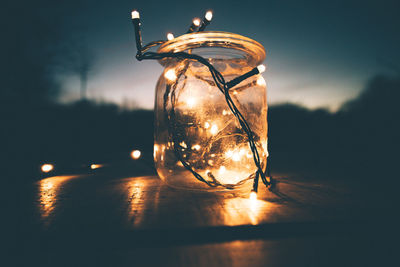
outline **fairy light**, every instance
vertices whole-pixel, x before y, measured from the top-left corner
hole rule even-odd
[[[257,85],[261,86],[265,86],[266,84],[266,83],[263,77],[260,75],[260,77],[258,77],[257,82],[256,81]]]
[[[205,19],[209,22],[211,22],[213,15],[212,11],[207,11],[205,15]]]
[[[176,74],[174,69],[169,69],[169,70],[165,72],[164,77],[168,80],[172,82],[174,82],[177,78]]]
[[[265,72],[266,68],[265,65],[261,64],[262,65],[257,66],[258,71],[260,74],[264,72]]]
[[[226,171],[226,167],[225,166],[221,166],[219,169],[219,173],[222,174],[224,174]]]
[[[174,39],[174,35],[172,33],[168,33],[167,36],[168,41],[170,41]]]
[[[259,65],[248,72],[226,83],[226,87],[229,89],[235,86],[241,82],[251,77],[252,76],[263,73],[266,69],[266,68],[263,64]]]
[[[240,161],[241,159],[241,157],[239,153],[238,152],[234,152],[232,156],[232,160],[235,161]]]
[[[246,135],[248,140],[249,146],[253,155],[254,162],[257,168],[253,182],[253,191],[257,192],[259,177],[267,188],[271,189],[272,182],[272,178],[266,176],[270,171],[270,164],[267,164],[267,169],[265,174],[261,166],[260,157],[254,139],[253,133],[244,117],[236,106],[230,95],[230,89],[237,85],[241,82],[253,76],[264,72],[266,68],[264,65],[260,65],[245,73],[227,82],[222,75],[207,59],[195,54],[184,52],[171,52],[165,53],[149,52],[148,50],[153,47],[164,43],[167,41],[154,41],[149,43],[142,47],[141,33],[140,26],[141,24],[139,11],[138,13],[135,9],[132,13],[132,20],[135,30],[137,52],[136,57],[139,61],[147,59],[159,60],[166,58],[175,58],[180,60],[187,59],[199,62],[207,67],[211,74],[216,86],[224,95],[227,103],[232,113],[238,121],[243,131]],[[179,146],[175,143],[174,149],[179,160],[186,169],[192,173],[194,177],[212,187],[223,186],[229,189],[233,189],[232,185],[227,186],[218,182],[214,177],[212,182],[205,179],[192,168],[185,160],[186,154],[181,154],[181,150],[184,146]],[[197,29],[200,31],[204,29],[212,19],[213,13],[210,11],[204,15],[203,23],[197,18],[193,19],[192,23],[187,33],[192,33]],[[177,77],[175,70],[171,69],[165,72],[164,76],[168,81],[172,82],[176,81]],[[193,107],[196,103],[195,98],[189,98],[186,102],[189,107]],[[221,166],[218,171],[221,175],[226,172],[226,167]],[[232,90],[232,94],[237,94],[237,91]],[[174,133],[172,128],[172,138],[175,138]],[[212,173],[208,173],[208,176],[213,177]],[[239,157],[241,157],[239,152]]]
[[[251,202],[256,202],[257,200],[257,193],[253,191],[250,193],[250,194],[249,198]]]
[[[131,12],[131,18],[134,19],[140,19],[140,15],[138,11],[134,10]]]
[[[210,123],[209,122],[205,122],[204,127],[206,129],[208,129],[210,127]]]
[[[101,164],[91,164],[90,167],[92,170],[97,169],[103,167],[103,165]]]
[[[198,30],[199,32],[204,31],[207,26],[208,26],[212,19],[213,15],[212,11],[207,11],[201,23],[201,25]]]
[[[201,22],[199,18],[194,18],[191,25],[190,26],[187,32],[187,33],[191,33],[195,31],[200,25]]]
[[[214,123],[211,127],[210,132],[212,135],[216,135],[218,132],[218,126],[215,124]]]
[[[49,173],[50,172],[54,169],[54,165],[53,164],[45,163],[47,164],[43,164],[41,167],[41,171],[45,173]]]
[[[141,151],[139,150],[133,150],[131,153],[131,157],[135,160],[140,158],[141,154]]]
[[[197,28],[200,24],[200,19],[199,18],[195,18],[194,20],[193,18],[193,23]]]
[[[189,108],[192,108],[196,106],[196,102],[197,102],[195,98],[191,97],[190,97],[186,99],[186,103]]]
[[[196,150],[199,151],[201,147],[199,144],[195,144],[197,145],[192,146],[192,150]]]

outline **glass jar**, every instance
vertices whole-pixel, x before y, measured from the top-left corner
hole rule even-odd
[[[257,169],[254,163],[253,156],[248,144],[248,138],[235,117],[227,105],[224,94],[219,90],[206,66],[193,60],[165,58],[159,61],[165,68],[157,83],[155,102],[155,133],[154,158],[156,169],[160,178],[170,186],[178,188],[207,190],[248,189],[252,184],[252,180]],[[245,73],[262,63],[265,58],[265,48],[256,41],[240,35],[224,32],[197,32],[183,35],[167,42],[158,48],[158,52],[162,53],[173,52],[186,52],[199,55],[207,59],[223,76],[225,81],[229,81]],[[261,75],[256,75],[247,79],[230,89],[230,95],[252,130],[260,157],[261,165],[265,169],[267,154],[267,112],[266,83]],[[206,180],[211,182],[216,180],[220,186],[212,187],[195,177],[192,172],[185,168],[186,164]]]

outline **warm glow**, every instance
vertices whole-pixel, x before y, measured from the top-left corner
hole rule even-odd
[[[141,151],[139,150],[133,150],[131,153],[131,157],[136,160],[137,159],[139,159],[141,155]]]
[[[241,157],[239,153],[238,152],[234,152],[236,153],[233,153],[232,158],[233,161],[240,161]]]
[[[97,169],[103,167],[103,165],[101,164],[91,164],[90,167],[92,169]]]
[[[253,191],[251,192],[249,198],[251,202],[252,200],[252,202],[257,200],[257,193]]]
[[[225,166],[221,166],[219,170],[220,175],[221,174],[225,173],[226,169]]]
[[[56,208],[60,193],[65,182],[73,178],[80,177],[78,176],[55,176],[53,177],[47,178],[39,181],[38,196],[38,201],[41,215],[43,219],[47,218],[52,212]]]
[[[170,81],[173,82],[177,79],[177,77],[174,69],[169,69],[169,70],[165,72],[164,77]]]
[[[194,18],[193,20],[193,24],[198,27],[199,26],[201,21],[200,20],[199,18]]]
[[[181,147],[186,148],[187,148],[187,146],[185,142],[183,140],[180,144]]]
[[[55,167],[51,164],[43,164],[41,167],[42,172],[47,173],[53,170],[54,168]]]
[[[206,20],[211,21],[213,16],[213,15],[212,11],[207,11],[205,15]]]
[[[263,77],[260,75],[257,80],[257,85],[261,86],[265,86],[266,84],[266,83]]]
[[[196,104],[196,99],[192,97],[191,97],[186,100],[186,104],[187,104],[189,108],[193,108]]]
[[[140,15],[138,11],[135,10],[131,12],[131,15],[132,19],[139,19],[140,17]]]
[[[195,144],[197,145],[192,146],[192,150],[198,150],[196,151],[200,150],[201,146],[199,144]]]
[[[222,113],[222,115],[225,115],[223,116],[228,115],[231,113],[229,111],[224,109]]]
[[[260,64],[262,65],[257,66],[257,68],[259,72],[259,73],[263,73],[266,69],[265,65]]]
[[[214,135],[218,133],[218,126],[215,124],[213,124],[210,130],[211,134]]]
[[[172,33],[168,33],[167,36],[167,38],[170,42],[170,40],[174,39],[174,35]]]

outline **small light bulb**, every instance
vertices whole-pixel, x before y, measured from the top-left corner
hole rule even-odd
[[[206,129],[208,129],[210,126],[209,122],[205,122],[204,127]]]
[[[263,73],[266,69],[265,65],[260,64],[262,65],[257,66],[257,68],[259,72],[259,73]]]
[[[187,104],[189,108],[193,108],[196,104],[196,99],[192,97],[191,97],[186,100],[186,104]]]
[[[213,15],[212,11],[207,11],[205,15],[206,20],[211,21],[213,16]]]
[[[131,15],[132,19],[139,19],[140,17],[140,15],[138,11],[134,10],[131,12]]]
[[[55,167],[51,164],[43,164],[41,167],[42,172],[47,173],[53,170],[54,168]]]
[[[90,168],[93,170],[96,169],[100,168],[104,165],[98,164],[91,164]]]
[[[234,152],[236,153],[233,153],[232,158],[233,161],[240,161],[241,157],[239,153],[238,152]]]
[[[266,83],[263,77],[260,75],[260,77],[258,77],[257,81],[257,85],[261,86],[265,86],[266,84]]]
[[[199,26],[201,22],[199,18],[195,18],[193,19],[193,23],[197,28]]]
[[[226,169],[226,167],[225,166],[221,166],[219,170],[220,175],[221,174],[225,173]]]
[[[167,38],[170,42],[170,40],[174,39],[174,35],[172,33],[168,33],[167,36]]]
[[[177,78],[176,74],[174,69],[169,69],[169,70],[165,72],[164,77],[170,81],[172,81],[172,82],[176,80]]]
[[[192,150],[198,150],[196,151],[200,150],[201,146],[199,144],[195,144],[197,145],[192,146]]]
[[[137,159],[139,159],[141,155],[141,151],[139,150],[133,150],[131,153],[131,157],[136,160]]]
[[[211,127],[210,131],[212,135],[214,135],[218,133],[218,126],[215,124],[214,123]]]
[[[257,199],[257,193],[254,191],[253,190],[250,194],[249,199],[252,201],[256,201]]]

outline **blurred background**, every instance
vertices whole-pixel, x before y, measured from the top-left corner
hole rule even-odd
[[[272,172],[299,173],[331,179],[351,180],[362,185],[375,187],[378,181],[397,183],[396,170],[399,129],[400,63],[399,2],[394,0],[372,1],[232,1],[165,1],[158,3],[147,1],[38,1],[8,2],[1,18],[6,26],[3,30],[1,75],[0,100],[2,164],[5,171],[2,177],[4,182],[23,183],[41,178],[40,165],[50,162],[58,172],[76,171],[94,164],[113,164],[132,161],[131,152],[135,149],[141,150],[141,161],[147,169],[152,168],[153,116],[154,88],[162,69],[156,61],[140,62],[135,60],[134,32],[129,13],[134,7],[141,12],[144,43],[166,38],[166,33],[171,32],[178,36],[186,32],[193,17],[202,17],[207,9],[213,10],[214,18],[208,29],[233,32],[247,36],[263,44],[267,52],[265,77],[269,92],[269,135]]]

